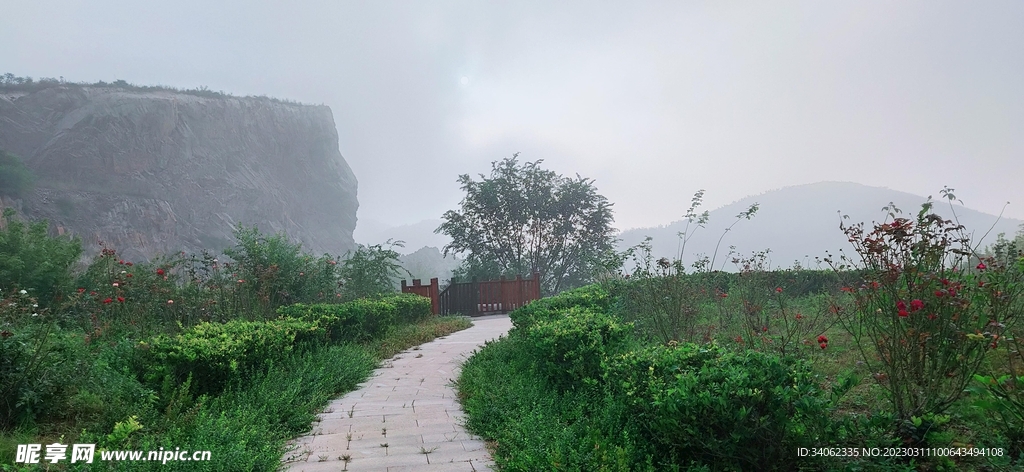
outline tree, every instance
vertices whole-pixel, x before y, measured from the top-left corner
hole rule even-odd
[[[78,238],[53,237],[48,234],[49,224],[45,221],[27,223],[15,217],[15,210],[8,208],[3,210],[0,222],[6,222],[5,228],[0,230],[0,298],[6,295],[14,288],[26,290],[44,306],[51,306],[58,296],[70,283],[72,278],[71,271],[82,253],[81,242]]]
[[[23,197],[33,188],[34,178],[31,172],[18,157],[0,149],[0,195],[5,195],[15,197]]]
[[[401,265],[399,260],[400,254],[393,249],[404,247],[404,242],[388,240],[385,244],[359,245],[355,251],[349,252],[340,269],[340,276],[343,286],[343,296],[346,301],[394,292],[395,280],[409,274]]]
[[[614,255],[612,203],[598,193],[592,180],[577,175],[573,179],[539,167],[542,161],[520,163],[517,152],[513,157],[493,162],[490,177],[481,174],[478,182],[465,173],[457,180],[466,194],[457,210],[449,210],[442,216],[443,222],[435,232],[449,235],[453,241],[444,248],[444,254],[465,254],[465,261],[455,275],[486,278],[540,273],[542,292],[550,294],[589,283]]]

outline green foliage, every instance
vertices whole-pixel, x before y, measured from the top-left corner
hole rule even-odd
[[[733,353],[715,345],[679,344],[641,348],[631,341],[632,327],[607,312],[613,300],[596,285],[533,303],[513,314],[517,323],[508,338],[489,344],[465,364],[458,390],[469,415],[469,426],[477,433],[497,442],[497,462],[512,470],[548,469],[629,470],[633,467],[670,470],[688,467],[709,467],[715,470],[756,470],[788,469],[801,461],[796,449],[825,443],[826,434],[836,429],[830,419],[833,407],[832,396],[822,388],[807,364],[757,351]],[[853,386],[847,381],[835,394]]]
[[[0,195],[4,195],[12,197],[24,197],[30,192],[34,184],[35,179],[31,172],[18,157],[0,149]]]
[[[404,324],[393,326],[389,329],[387,335],[383,337],[380,343],[368,343],[378,359],[388,359],[411,347],[416,346],[464,329],[471,327],[472,323],[468,317],[456,316],[442,316],[429,318],[415,324]]]
[[[1016,376],[1009,374],[1005,374],[999,377],[976,375],[972,384],[967,389],[974,395],[973,406],[979,409],[992,419],[991,424],[992,428],[1004,438],[1008,445],[1008,456],[1014,458],[1021,458],[1024,462],[1024,375]]]
[[[535,323],[523,334],[540,371],[557,390],[566,391],[597,384],[602,377],[602,367],[606,359],[626,347],[632,332],[632,326],[602,312],[597,312],[576,306],[562,311],[559,317],[552,320]]]
[[[915,220],[899,217],[899,210],[890,207],[891,222],[876,224],[870,232],[865,231],[862,224],[843,227],[859,256],[858,260],[829,261],[837,270],[852,266],[865,272],[865,283],[854,292],[856,307],[852,315],[840,318],[863,352],[863,360],[872,372],[878,372],[901,423],[929,414],[939,415],[960,399],[990,350],[998,347],[998,340],[1016,320],[1024,283],[1024,258],[1017,254],[996,258],[985,258],[976,265],[970,237],[963,228],[930,212],[932,203],[923,204]]]
[[[752,351],[735,353],[710,345],[683,344],[675,347],[655,347],[623,354],[613,360],[607,374],[620,399],[628,403],[630,414],[647,427],[647,438],[655,443],[661,460],[676,463],[692,461],[727,470],[755,470],[785,469],[798,461],[797,448],[822,444],[829,411],[829,404],[807,366],[801,363],[786,361],[769,354]]]
[[[312,323],[298,320],[282,319],[263,322],[254,322],[235,320],[224,323],[202,323],[176,336],[159,335],[146,342],[140,343],[139,349],[145,360],[147,381],[154,383],[169,377],[178,384],[190,376],[200,393],[216,393],[230,381],[251,375],[255,369],[266,367],[269,363],[294,350],[297,345],[325,340],[325,331]]]
[[[364,342],[381,335],[392,325],[414,323],[432,316],[430,299],[412,294],[396,294],[391,296],[377,299],[360,299],[341,304],[316,304],[312,305],[298,304],[279,308],[278,313],[283,316],[305,320],[324,330],[331,342]]]
[[[436,231],[450,236],[453,241],[444,248],[445,254],[466,254],[465,266],[459,273],[464,276],[495,278],[502,275],[513,276],[540,272],[542,292],[549,294],[590,283],[597,269],[603,267],[613,253],[612,205],[598,193],[592,180],[581,177],[569,178],[539,167],[542,161],[519,163],[517,154],[510,158],[493,162],[490,176],[475,182],[468,174],[461,175],[458,180],[465,195],[458,210],[447,211],[442,217],[443,223]]]
[[[269,314],[279,306],[296,302],[309,303],[327,299],[337,292],[337,261],[327,255],[316,258],[302,252],[301,245],[290,241],[284,234],[265,236],[255,228],[240,226],[235,230],[236,246],[223,252],[236,261],[235,273],[241,286],[262,302]]]
[[[510,313],[510,318],[516,328],[520,330],[526,330],[536,323],[553,320],[562,316],[562,312],[574,307],[594,309],[596,311],[608,311],[614,302],[611,296],[602,286],[595,284],[585,286],[563,292],[557,296],[543,298],[532,302]]]
[[[0,290],[19,289],[26,289],[45,307],[53,303],[58,295],[68,288],[71,278],[71,268],[81,255],[81,244],[79,240],[60,237],[50,237],[47,231],[48,225],[45,221],[28,224],[14,217],[14,209],[4,209],[3,222],[7,227],[0,231]]]
[[[0,430],[21,425],[30,425],[48,416],[52,418],[65,410],[68,397],[82,381],[81,373],[87,366],[82,336],[59,330],[51,324],[18,326],[0,331]]]
[[[343,297],[346,301],[369,297],[373,297],[395,292],[394,281],[409,272],[404,270],[399,261],[400,254],[393,249],[397,247],[403,247],[403,242],[393,242],[389,240],[385,245],[359,245],[355,251],[348,253],[339,271],[343,289]]]
[[[615,471],[637,471],[654,470],[652,445],[642,436],[636,423],[628,421],[621,404],[594,391],[571,391],[563,394],[551,389],[545,379],[535,374],[530,346],[521,340],[505,338],[488,343],[465,362],[457,382],[460,403],[467,414],[467,428],[495,444],[494,459],[502,470],[515,471],[560,470]]]

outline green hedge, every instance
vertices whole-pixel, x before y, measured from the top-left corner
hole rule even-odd
[[[612,359],[606,373],[612,396],[626,405],[629,416],[645,428],[645,435],[665,461],[672,463],[691,461],[732,469],[745,470],[783,468],[782,464],[795,464],[797,448],[826,443],[823,436],[828,426],[829,402],[807,365],[796,361],[783,360],[774,355],[755,351],[737,353],[712,345],[683,344],[671,347],[659,346],[628,352]]]
[[[497,460],[510,468],[615,469],[626,463],[640,464],[642,468],[667,469],[707,466],[716,470],[786,470],[805,460],[797,457],[797,448],[825,444],[832,428],[830,399],[805,363],[755,351],[736,353],[712,344],[678,344],[643,346],[632,335],[632,326],[609,312],[614,298],[594,285],[535,302],[511,314],[516,326],[507,338],[488,345],[466,363],[459,384],[474,431],[496,442]],[[519,418],[538,408],[544,412],[525,428],[518,426]],[[591,431],[593,437],[580,441],[558,432],[568,428],[576,432]],[[515,351],[503,359],[490,355],[493,350]],[[503,378],[502,385],[490,385],[478,379]],[[553,444],[523,438],[527,433]],[[518,401],[518,397],[529,398],[529,405]]]
[[[608,314],[581,307],[572,307],[559,312],[561,316],[549,321],[540,321],[530,326],[525,334],[532,355],[536,360],[537,366],[550,383],[560,391],[564,391],[596,385],[602,377],[602,366],[606,359],[626,347],[633,327]]]
[[[279,308],[277,313],[282,316],[309,321],[324,329],[332,342],[364,342],[382,334],[391,326],[417,322],[432,315],[431,299],[413,294],[399,294],[378,299],[360,299],[341,304],[296,304]]]
[[[236,320],[225,323],[201,323],[182,333],[174,336],[161,335],[139,344],[138,348],[145,371],[143,376],[149,384],[163,381],[168,375],[176,383],[184,382],[190,374],[198,392],[209,393],[220,391],[228,382],[282,357],[304,343],[314,343],[326,340],[326,332],[314,323],[291,319],[270,320],[257,322]]]
[[[510,319],[515,327],[521,329],[527,329],[532,325],[540,321],[552,320],[558,318],[564,310],[574,307],[587,308],[600,312],[608,312],[613,303],[613,298],[607,291],[598,285],[594,284],[563,292],[555,296],[540,299],[530,303],[510,313]]]

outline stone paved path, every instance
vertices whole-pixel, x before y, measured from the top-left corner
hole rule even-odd
[[[469,434],[462,426],[464,416],[451,385],[457,376],[459,367],[471,352],[486,341],[498,338],[512,327],[507,315],[473,318],[474,326],[404,352],[386,362],[358,389],[332,401],[314,425],[310,434],[292,441],[295,449],[286,455],[284,467],[292,471],[378,471],[387,472],[410,471],[488,471],[493,465],[482,440]]]

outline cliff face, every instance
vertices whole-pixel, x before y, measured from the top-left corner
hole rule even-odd
[[[263,233],[283,232],[310,251],[340,254],[354,247],[352,234],[356,224],[357,180],[340,153],[333,116],[329,107],[288,104],[259,98],[205,97],[167,91],[136,91],[106,87],[61,86],[29,93],[0,92],[0,148],[21,157],[37,178],[36,189],[20,203],[22,213],[33,219],[44,218],[54,222],[59,232],[79,235],[88,249],[98,250],[98,240],[128,257],[142,259],[178,251],[221,250],[233,243],[232,232],[236,224],[257,225]]]

